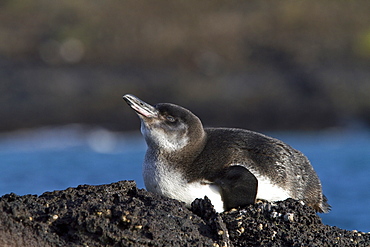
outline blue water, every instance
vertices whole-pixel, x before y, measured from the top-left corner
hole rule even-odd
[[[59,128],[48,128],[4,134],[0,134],[0,195],[12,192],[20,195],[31,194],[41,194],[46,191],[61,190],[83,184],[105,184],[123,180],[135,180],[139,188],[144,188],[143,180],[141,174],[141,165],[144,157],[146,146],[140,133],[114,133],[98,128],[87,128],[77,125],[72,125]],[[300,133],[302,132],[267,133],[284,141],[302,152],[310,159],[322,182],[324,193],[328,198],[333,210],[327,214],[320,214],[325,224],[349,230],[370,231],[370,178],[370,130],[355,130]]]

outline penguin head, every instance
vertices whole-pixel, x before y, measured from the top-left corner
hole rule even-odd
[[[165,103],[160,103],[154,106],[144,102],[132,95],[126,95],[122,98],[129,104],[131,108],[135,110],[141,120],[141,131],[149,147],[162,149],[168,152],[174,152],[180,150],[186,146],[195,144],[204,137],[204,132],[202,124],[198,117],[188,110],[175,104]]]

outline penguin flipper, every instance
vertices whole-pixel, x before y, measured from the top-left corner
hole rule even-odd
[[[255,203],[257,193],[258,183],[257,179],[249,170],[242,166],[238,165],[233,165],[235,166],[230,166],[225,169],[222,174],[215,182],[221,189],[221,193],[222,199],[224,203],[224,209],[227,210],[238,207],[239,206],[243,206]]]

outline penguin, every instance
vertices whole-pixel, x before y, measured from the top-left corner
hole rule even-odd
[[[316,212],[325,213],[329,212],[330,206],[322,192],[321,182],[309,161],[300,151],[277,139],[249,130],[233,128],[204,128],[200,119],[190,111],[180,106],[169,103],[160,103],[153,106],[141,100],[133,95],[127,94],[122,97],[126,102],[139,116],[141,123],[141,131],[147,144],[147,149],[143,165],[143,176],[146,189],[151,192],[182,201],[189,207],[194,200],[206,196],[210,199],[216,211],[221,212],[255,203],[256,200],[281,201],[291,197],[313,208]]]

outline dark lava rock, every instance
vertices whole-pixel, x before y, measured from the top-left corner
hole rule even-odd
[[[234,246],[329,246],[370,246],[370,234],[361,233],[356,231],[348,231],[322,224],[321,219],[312,208],[301,204],[300,202],[292,199],[273,203],[261,202],[239,210],[233,210],[223,213],[223,219],[226,223],[230,234],[230,239]]]
[[[211,203],[207,198],[194,201],[191,212],[182,202],[162,197],[137,188],[135,183],[131,181],[123,181],[111,184],[95,186],[83,185],[61,191],[47,192],[40,196],[32,195],[18,196],[14,194],[8,194],[0,197],[0,246],[182,246],[370,246],[370,234],[353,231],[348,231],[324,225],[312,209],[303,205],[299,202],[290,199],[272,204],[263,202],[220,214],[215,212]]]

